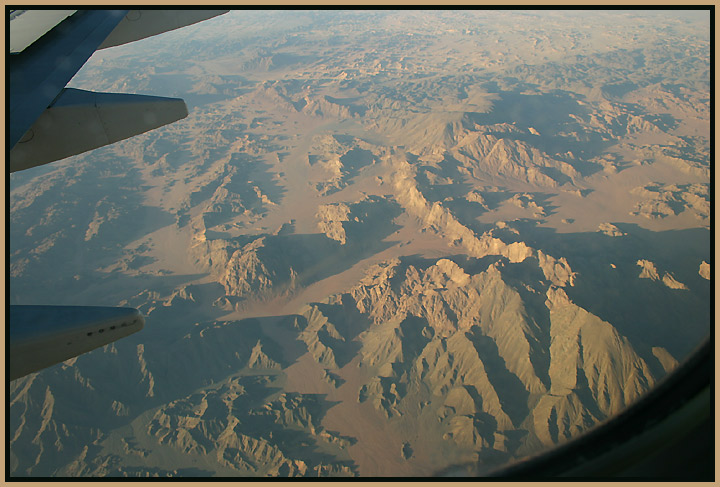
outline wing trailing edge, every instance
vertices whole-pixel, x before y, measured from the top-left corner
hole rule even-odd
[[[130,10],[123,19],[98,48],[103,49],[124,44],[197,23],[227,13],[229,10]]]
[[[188,115],[187,107],[182,99],[142,95],[102,93],[73,89],[64,89],[52,105],[42,113],[32,126],[12,149],[10,153],[9,170],[13,172],[41,165],[104,146],[151,130],[184,118]]]
[[[15,10],[10,13],[10,47],[9,52],[12,54],[18,54],[35,42],[61,22],[77,12],[77,10]]]
[[[75,74],[79,70],[124,17],[126,10],[90,11],[77,12],[61,21],[53,28],[20,52],[9,57],[8,68],[10,85],[9,96],[9,147],[13,147],[28,130],[42,113],[49,106]],[[18,23],[29,12],[17,18],[13,21]]]
[[[69,90],[63,88],[96,50],[124,44],[196,23],[224,14],[226,10],[63,10],[34,9],[11,11],[10,17],[9,98],[9,146],[12,152],[8,170],[12,172],[37,166],[116,142],[175,121],[187,116],[187,110],[182,100],[154,97],[118,102],[115,97],[130,95],[96,94],[90,95],[80,90]],[[88,141],[81,140],[87,135],[81,131],[89,129]],[[96,104],[93,109],[93,96]]]

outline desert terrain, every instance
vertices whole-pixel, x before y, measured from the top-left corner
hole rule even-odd
[[[12,174],[9,181],[9,304],[133,306],[145,315],[144,331],[9,384],[9,473],[14,476],[428,476],[456,464],[480,474],[566,441],[621,411],[673,370],[711,332],[710,31],[707,11],[237,11],[185,29],[96,53],[70,84],[81,89],[183,97],[190,116],[169,126],[60,162]]]

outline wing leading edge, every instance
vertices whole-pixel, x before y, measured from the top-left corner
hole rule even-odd
[[[33,306],[11,305],[9,312],[10,364],[8,378],[13,380],[87,352],[139,331],[144,327],[144,318],[138,310],[130,308],[73,306]]]

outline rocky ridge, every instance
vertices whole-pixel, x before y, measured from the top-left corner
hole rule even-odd
[[[637,265],[641,267],[641,272],[639,276],[641,278],[650,279],[654,281],[660,281],[669,288],[673,289],[684,290],[689,289],[682,283],[678,282],[672,274],[668,272],[665,272],[661,280],[660,274],[656,266],[653,262],[643,259],[637,261]]]
[[[530,290],[536,303],[545,298],[544,313],[528,312],[528,300],[503,275],[505,266],[514,265],[503,258],[478,274],[469,274],[453,261],[444,259],[419,266],[398,259],[373,266],[359,285],[347,293],[328,298],[325,305],[331,313],[323,314],[315,304],[304,314],[312,325],[305,328],[302,334],[314,358],[326,369],[335,370],[338,366],[333,357],[351,341],[359,342],[361,363],[372,374],[358,390],[358,401],[369,402],[388,419],[403,422],[417,414],[434,416],[441,426],[438,434],[455,445],[488,455],[493,451],[515,454],[534,449],[536,444],[551,445],[568,438],[614,414],[635,400],[657,380],[643,360],[613,326],[574,304],[560,287],[551,284]],[[333,307],[350,307],[370,324],[358,334],[338,332],[336,327],[346,315],[331,317]],[[414,398],[423,396],[425,389],[431,393],[431,404],[418,406]],[[524,431],[523,445],[511,443],[512,431]]]
[[[454,215],[439,202],[430,204],[418,188],[415,177],[416,169],[406,161],[398,159],[395,163],[395,170],[393,181],[396,192],[396,198],[408,213],[420,219],[426,228],[434,231],[447,239],[450,245],[462,247],[470,256],[480,258],[490,255],[500,255],[506,257],[513,263],[521,262],[530,257],[537,258],[546,277],[558,286],[572,285],[574,274],[564,258],[557,259],[538,250],[532,249],[523,242],[515,242],[507,244],[500,239],[492,235],[492,231],[485,232],[479,237],[469,228],[461,224]]]
[[[689,211],[705,225],[709,225],[710,210],[709,193],[709,186],[705,184],[668,185],[654,184],[634,188],[633,193],[641,197],[641,201],[635,205],[635,210],[630,214],[639,215],[651,219],[663,218],[680,214],[685,211]]]

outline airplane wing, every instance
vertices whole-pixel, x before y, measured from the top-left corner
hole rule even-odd
[[[228,12],[224,11],[176,10],[33,10],[10,11],[9,102],[9,171],[14,172],[57,160],[137,135],[186,117],[187,109],[183,100],[172,98],[101,94],[65,89],[66,85],[96,50],[123,44],[195,23]]]
[[[5,146],[11,150],[6,171],[15,172],[58,160],[131,137],[187,117],[188,111],[182,99],[129,94],[100,93],[64,87],[95,51],[145,38],[221,15],[228,10],[64,10],[32,9],[10,11],[8,76],[9,82],[8,136]],[[131,308],[76,306],[14,306],[9,306],[9,349],[10,361],[9,380],[13,380],[89,351],[143,329],[144,319],[138,310]]]
[[[138,310],[131,308],[76,306],[55,306],[11,305],[10,310],[10,364],[8,378],[12,380],[61,362],[107,344],[141,330],[144,325],[144,319]]]

